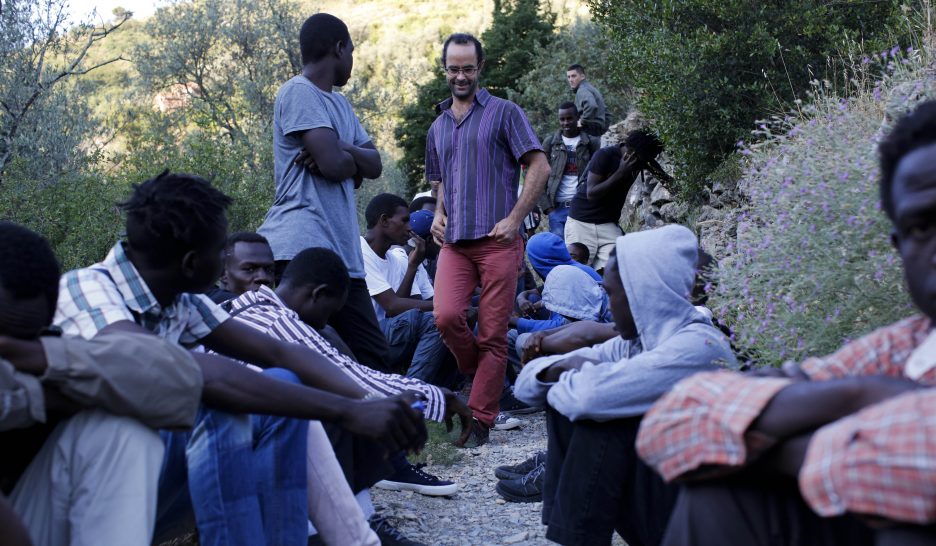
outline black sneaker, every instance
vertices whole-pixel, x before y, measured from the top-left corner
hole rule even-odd
[[[385,517],[378,514],[374,514],[369,518],[368,522],[371,528],[377,535],[382,546],[428,546],[423,543],[411,540],[404,536],[400,531],[390,524]]]
[[[508,480],[502,480],[497,483],[496,490],[502,497],[511,502],[529,503],[542,501],[543,484],[545,472],[545,463],[539,465],[526,475],[520,478]]]
[[[443,480],[422,470],[426,465],[421,463],[416,465],[410,464],[394,473],[389,479],[378,481],[374,486],[382,489],[400,491],[413,491],[423,495],[432,496],[445,496],[454,494],[458,489],[458,485],[451,481]]]
[[[477,418],[473,418],[466,434],[454,442],[454,446],[462,448],[474,448],[488,443],[490,428],[484,424],[480,422]]]
[[[513,392],[513,387],[507,387],[503,392],[500,402],[500,413],[509,416],[528,414],[544,411],[544,407],[536,407],[530,406],[514,397]]]
[[[505,465],[497,467],[494,472],[496,477],[503,480],[508,480],[520,478],[526,475],[540,465],[545,463],[546,457],[546,451],[541,451],[536,453],[531,457],[516,465]]]

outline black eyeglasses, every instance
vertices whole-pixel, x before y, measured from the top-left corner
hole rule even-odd
[[[477,73],[478,69],[477,67],[473,66],[458,67],[454,66],[449,66],[444,68],[445,72],[450,76],[454,77],[461,73],[468,77],[472,77]]]

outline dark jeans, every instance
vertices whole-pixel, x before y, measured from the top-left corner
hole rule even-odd
[[[392,475],[398,463],[391,464],[385,456],[387,452],[375,442],[353,434],[338,425],[322,422],[323,427],[329,437],[337,459],[352,490],[355,494]],[[390,457],[391,461],[397,457]]]
[[[618,532],[630,546],[646,546],[659,544],[677,497],[678,488],[668,485],[637,457],[634,445],[641,417],[604,422],[586,421],[572,422],[549,406],[547,412],[548,447],[543,498],[543,523],[548,526],[546,538],[563,545],[610,545],[614,530]]]
[[[793,480],[766,482],[752,471],[732,479],[692,484],[682,488],[663,543],[666,546],[718,546],[732,544],[755,546],[919,546],[936,543],[934,528],[909,526],[873,530],[851,516],[823,518],[814,513],[802,499]]]
[[[378,323],[371,298],[364,279],[351,278],[350,282],[347,303],[329,319],[329,323],[350,348],[358,362],[381,372],[392,373],[388,361],[389,347]],[[280,281],[282,273],[290,261],[284,260],[276,260],[276,281]]]

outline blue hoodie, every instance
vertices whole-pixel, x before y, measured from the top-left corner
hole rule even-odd
[[[579,320],[602,321],[607,310],[608,298],[602,287],[587,274],[580,269],[569,265],[560,265],[555,267],[546,279],[542,297],[544,307],[551,312],[550,318],[543,320],[521,318],[517,322],[516,328],[519,333],[527,333],[555,328],[570,323],[570,319]]]
[[[544,281],[555,267],[561,265],[570,265],[578,268],[587,273],[596,281],[600,283],[602,280],[600,275],[592,268],[574,261],[569,254],[568,250],[562,238],[550,232],[541,232],[530,238],[527,244],[527,254],[530,264]]]
[[[526,365],[517,379],[514,391],[515,397],[529,404],[541,406],[546,403],[573,421],[585,419],[603,421],[642,415],[678,381],[697,372],[716,369],[719,363],[736,366],[735,357],[726,338],[688,299],[693,286],[698,244],[695,236],[686,227],[671,225],[656,229],[628,234],[618,238],[616,244],[617,264],[638,334],[634,340],[625,340],[619,336],[596,346],[580,349],[567,354],[538,358]],[[546,367],[571,355],[578,355],[591,360],[580,369],[565,371],[556,383],[545,383],[537,377]]]

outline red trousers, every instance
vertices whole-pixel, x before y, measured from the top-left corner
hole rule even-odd
[[[444,245],[439,256],[435,280],[434,311],[437,327],[445,344],[455,357],[461,373],[474,377],[468,405],[478,420],[491,427],[498,413],[506,370],[508,321],[514,305],[523,252],[523,243],[519,235],[513,243],[501,244],[490,238]],[[475,289],[479,284],[481,289],[478,313],[478,336],[467,326],[466,313]]]

